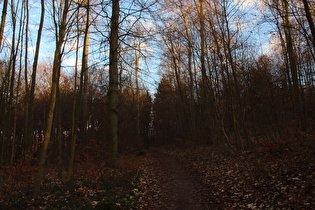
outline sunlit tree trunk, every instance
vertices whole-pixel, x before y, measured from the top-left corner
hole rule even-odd
[[[139,79],[140,61],[140,55],[139,51],[141,50],[140,47],[140,42],[135,45],[137,46],[135,52],[135,65],[136,87],[136,139],[137,137],[136,142],[138,147],[140,147],[141,142],[140,139],[140,98],[139,83]]]
[[[84,38],[84,42],[82,59],[82,63],[83,83],[82,97],[83,101],[83,112],[82,110],[83,118],[83,127],[84,133],[86,136],[87,132],[86,134],[88,127],[88,111],[89,113],[88,107],[89,87],[90,83],[89,78],[89,70],[88,66],[89,54],[89,50],[90,30],[91,21],[90,10],[90,0],[86,0],[85,6],[86,10],[86,24]]]
[[[48,146],[51,140],[52,129],[53,127],[53,123],[55,116],[55,110],[57,99],[57,94],[59,85],[60,71],[61,65],[62,49],[65,39],[67,22],[67,18],[69,7],[69,0],[65,0],[63,6],[62,19],[59,28],[59,33],[57,39],[56,47],[54,55],[52,74],[52,78],[50,98],[49,111],[48,111],[46,124],[44,136],[44,141],[41,150],[39,161],[39,169],[37,182],[35,186],[35,190],[38,191],[40,190],[41,181],[43,177],[44,173],[44,165],[45,165]]]
[[[1,18],[0,33],[0,51],[1,53],[3,39],[5,26],[6,21],[7,9],[8,4],[8,0],[4,0],[3,5],[2,15]]]

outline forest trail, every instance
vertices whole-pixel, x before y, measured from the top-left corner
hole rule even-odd
[[[196,172],[186,166],[181,162],[175,158],[157,149],[152,149],[147,152],[150,162],[147,166],[147,174],[146,181],[147,195],[143,197],[145,204],[144,208],[163,209],[179,209],[183,210],[188,209],[194,210],[203,209],[207,209],[207,207],[204,203],[203,185],[201,183]]]
[[[143,209],[269,209],[314,209],[315,203],[315,155],[315,146],[314,148],[315,135],[309,135],[307,139],[297,145],[297,140],[283,144],[276,144],[271,147],[260,147],[255,150],[235,153],[230,150],[216,148],[212,146],[191,148],[192,147],[155,150],[147,152],[144,168],[144,180],[140,183],[145,183],[145,187],[140,186],[144,193],[143,196],[144,204]]]

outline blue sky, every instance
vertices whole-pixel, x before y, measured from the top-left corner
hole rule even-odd
[[[243,27],[244,33],[248,33],[252,39],[256,40],[255,43],[261,49],[257,52],[268,53],[271,48],[271,38],[268,33],[272,30],[272,25],[268,23],[260,24],[259,21],[262,17],[261,16],[262,5],[258,4],[260,1],[245,0],[242,9],[247,13],[246,18],[248,21],[243,23]],[[140,79],[153,93],[160,78],[159,71],[160,55],[156,45],[152,45],[149,43],[143,43],[142,48],[148,52],[143,51],[147,58],[142,57],[140,67],[142,70],[140,73]],[[53,55],[55,47],[55,36],[52,30],[53,26],[52,22],[51,11],[48,5],[46,5],[46,10],[45,27],[43,33],[40,54],[40,62],[48,62],[52,63]],[[90,65],[99,62],[99,66],[105,66],[108,62],[107,58],[108,54],[107,50],[104,45],[101,44],[107,37],[102,37],[91,34],[90,57]],[[40,16],[40,0],[29,0],[30,12],[30,40],[28,52],[31,54],[34,53],[34,48],[36,41],[37,32]],[[71,73],[75,63],[75,53],[70,51],[71,47],[76,43],[68,41],[66,45],[66,48],[68,52],[64,58],[63,64],[65,71]],[[9,8],[5,33],[6,43],[9,47],[12,34],[11,27],[10,8]],[[140,23],[142,24],[154,28],[153,23],[149,20],[145,20]],[[105,26],[109,21],[101,17],[99,21],[103,21],[105,25],[103,27],[105,31],[109,29]],[[0,8],[2,12],[2,4],[3,0],[0,0]],[[128,8],[131,4],[124,5],[122,6]],[[4,52],[0,56],[2,57],[6,54]],[[95,28],[91,28],[92,32],[95,31]],[[136,17],[130,17],[129,20],[131,20]],[[17,2],[23,2],[17,0]]]

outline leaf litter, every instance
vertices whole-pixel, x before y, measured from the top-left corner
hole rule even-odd
[[[244,151],[223,149],[215,145],[198,147],[176,148],[170,146],[146,151],[146,155],[138,156],[130,154],[121,156],[118,166],[114,168],[99,164],[91,164],[91,159],[81,163],[77,170],[74,178],[70,181],[65,181],[63,172],[55,169],[49,169],[41,193],[35,194],[31,191],[36,167],[19,165],[11,166],[1,166],[0,171],[1,184],[0,195],[0,208],[13,209],[27,208],[32,209],[119,209],[184,209],[188,207],[192,209],[312,209],[315,205],[315,136],[310,134],[301,140],[297,139],[283,143],[272,143]]]

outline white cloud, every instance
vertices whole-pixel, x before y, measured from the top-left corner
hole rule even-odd
[[[64,60],[62,64],[62,66],[70,67],[74,67],[76,63],[76,59],[74,58],[68,58]],[[81,62],[79,59],[78,64],[79,69],[81,66]]]
[[[263,5],[262,1],[248,0],[244,0],[243,3],[242,7],[255,7],[259,8],[263,6]]]
[[[74,41],[68,41],[65,43],[65,47],[66,51],[74,51],[72,50],[76,49],[76,42]]]
[[[141,43],[140,48],[142,52],[143,54],[143,52],[151,54],[153,53],[157,53],[157,51],[155,50],[150,46],[146,43]]]
[[[263,43],[262,49],[264,54],[266,54],[270,55],[281,50],[281,44],[278,38],[275,36],[271,34],[269,36],[269,42],[268,42],[264,44]]]

